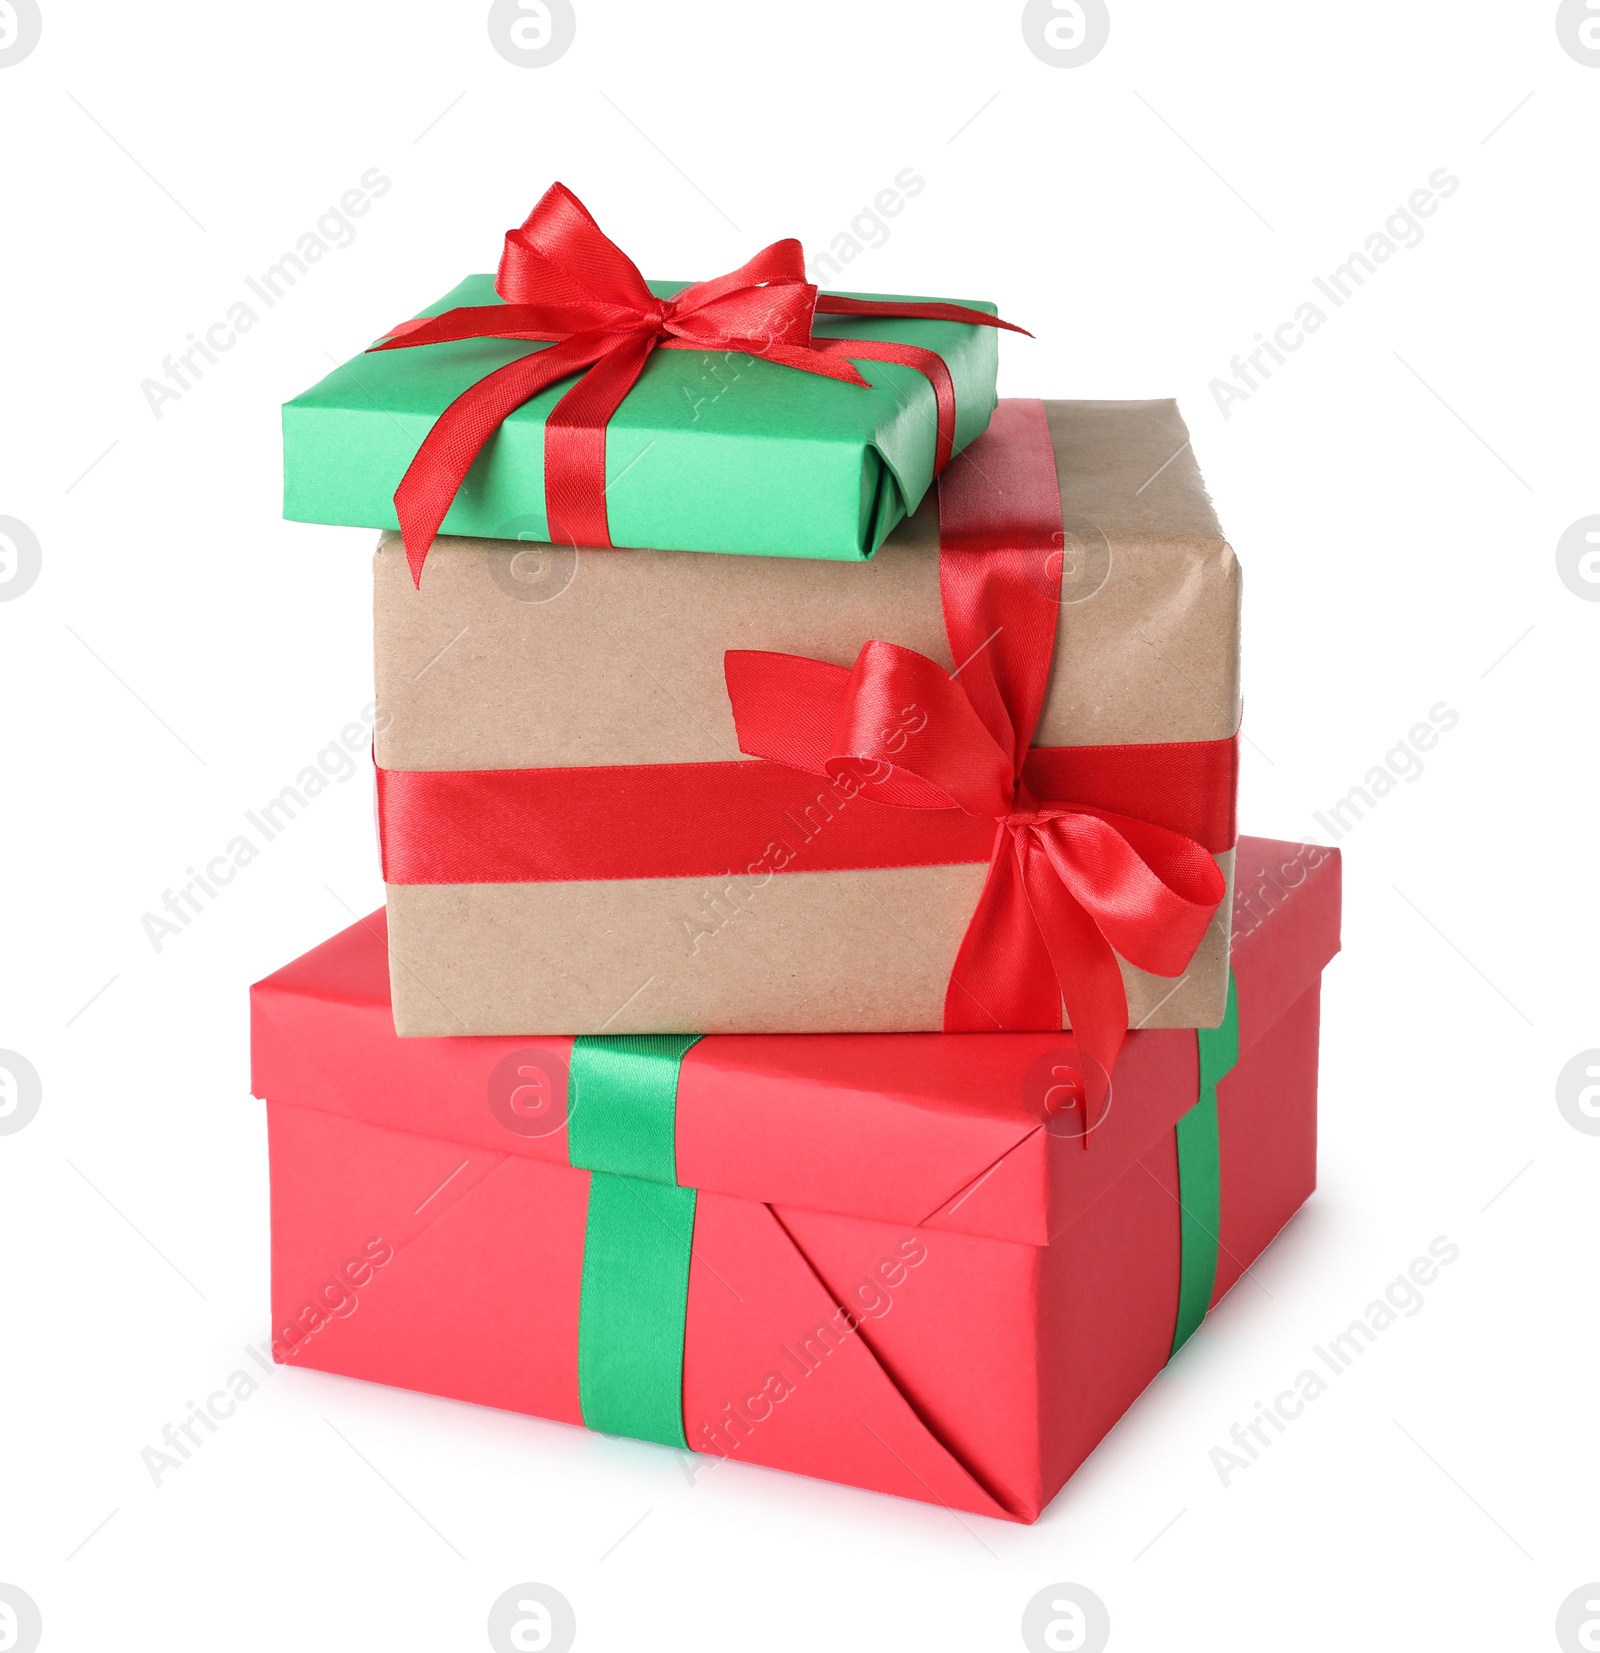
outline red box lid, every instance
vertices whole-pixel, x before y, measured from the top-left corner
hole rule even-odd
[[[1071,1034],[849,1034],[709,1036],[684,1057],[677,1106],[677,1169],[682,1184],[759,1201],[1043,1244],[1089,1208],[1195,1102],[1199,1085],[1195,1035],[1179,1029],[1130,1032],[1116,1070],[1110,1106],[1085,1147],[1079,1110],[1052,1115],[1045,1102],[1054,1069],[1076,1060]],[[397,1038],[390,1013],[386,926],[380,910],[252,987],[252,1090],[261,1098],[501,1152],[566,1163],[565,1081],[571,1037]],[[1340,869],[1338,851],[1242,837],[1237,848],[1234,951],[1243,1051],[1314,983],[1339,946]],[[508,1105],[512,1090],[534,1091],[549,1090],[546,1107],[520,1116]]]

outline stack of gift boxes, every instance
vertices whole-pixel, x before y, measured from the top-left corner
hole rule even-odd
[[[1174,403],[995,400],[1000,323],[992,305],[816,294],[790,241],[711,283],[648,283],[560,185],[507,240],[498,277],[475,276],[284,409],[287,516],[376,528],[377,797],[386,906],[253,989],[254,1092],[267,1102],[271,1161],[273,1346],[277,1359],[997,1516],[1031,1521],[1313,1189],[1320,973],[1339,945],[1337,853],[1235,834],[1240,585]]]

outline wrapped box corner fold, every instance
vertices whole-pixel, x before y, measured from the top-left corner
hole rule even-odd
[[[606,1147],[572,1129],[567,1090],[586,1041],[502,1037],[400,1040],[391,1029],[381,913],[336,937],[252,990],[253,1088],[267,1103],[272,1182],[272,1346],[279,1361],[682,1445],[714,1458],[765,1465],[997,1517],[1030,1522],[1314,1188],[1320,972],[1339,947],[1338,852],[1246,837],[1238,845],[1239,892],[1233,910],[1236,1044],[1207,1075],[1207,1034],[1153,1029],[1128,1036],[1111,1104],[1085,1147],[1078,1115],[1050,1104],[1054,1075],[1074,1060],[1071,1037],[1056,1034],[724,1037],[682,1041],[647,1054],[674,1067],[645,1159],[603,1169]],[[613,1265],[619,1242],[649,1251],[658,1286],[642,1301]],[[660,1221],[628,1215],[666,1197],[680,1203]]]

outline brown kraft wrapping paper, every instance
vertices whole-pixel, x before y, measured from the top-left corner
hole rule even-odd
[[[882,637],[953,668],[938,593],[938,510],[933,496],[864,564],[679,552],[593,550],[445,538],[435,544],[420,591],[413,585],[398,535],[383,535],[375,559],[376,761],[383,769],[435,771],[729,761],[740,757],[722,671],[726,649],[774,650],[851,665],[864,642]],[[742,877],[387,887],[394,1022],[400,1035],[938,1031],[949,974],[987,869],[973,864]],[[1035,740],[1042,747],[1229,739],[1239,728],[1239,564],[1222,535],[1174,402],[1046,402],[1067,527],[1061,615],[1049,689]],[[1123,963],[1132,1026],[1217,1026],[1226,1006],[1229,894],[1184,976],[1161,979]],[[1217,858],[1231,885],[1232,853]]]

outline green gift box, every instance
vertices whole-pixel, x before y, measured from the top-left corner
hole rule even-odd
[[[900,520],[915,510],[934,479],[937,441],[936,397],[928,376],[909,366],[847,355],[870,388],[844,383],[754,356],[743,350],[656,349],[606,427],[605,506],[613,545],[853,561],[869,557]],[[283,406],[285,516],[292,520],[381,529],[399,527],[392,495],[433,424],[457,397],[493,371],[547,345],[509,338],[475,338],[360,354]],[[473,538],[551,539],[545,501],[545,421],[575,379],[567,377],[510,412],[473,463],[439,531]],[[993,327],[940,319],[820,314],[813,321],[814,338],[889,342],[936,352],[948,368],[955,401],[954,450],[958,452],[986,429],[996,402],[997,334]],[[493,276],[469,276],[421,316],[500,303]],[[893,298],[894,304],[962,303],[989,316],[997,312],[986,302]],[[669,299],[687,283],[650,282],[654,296]],[[887,295],[837,295],[882,301]]]

